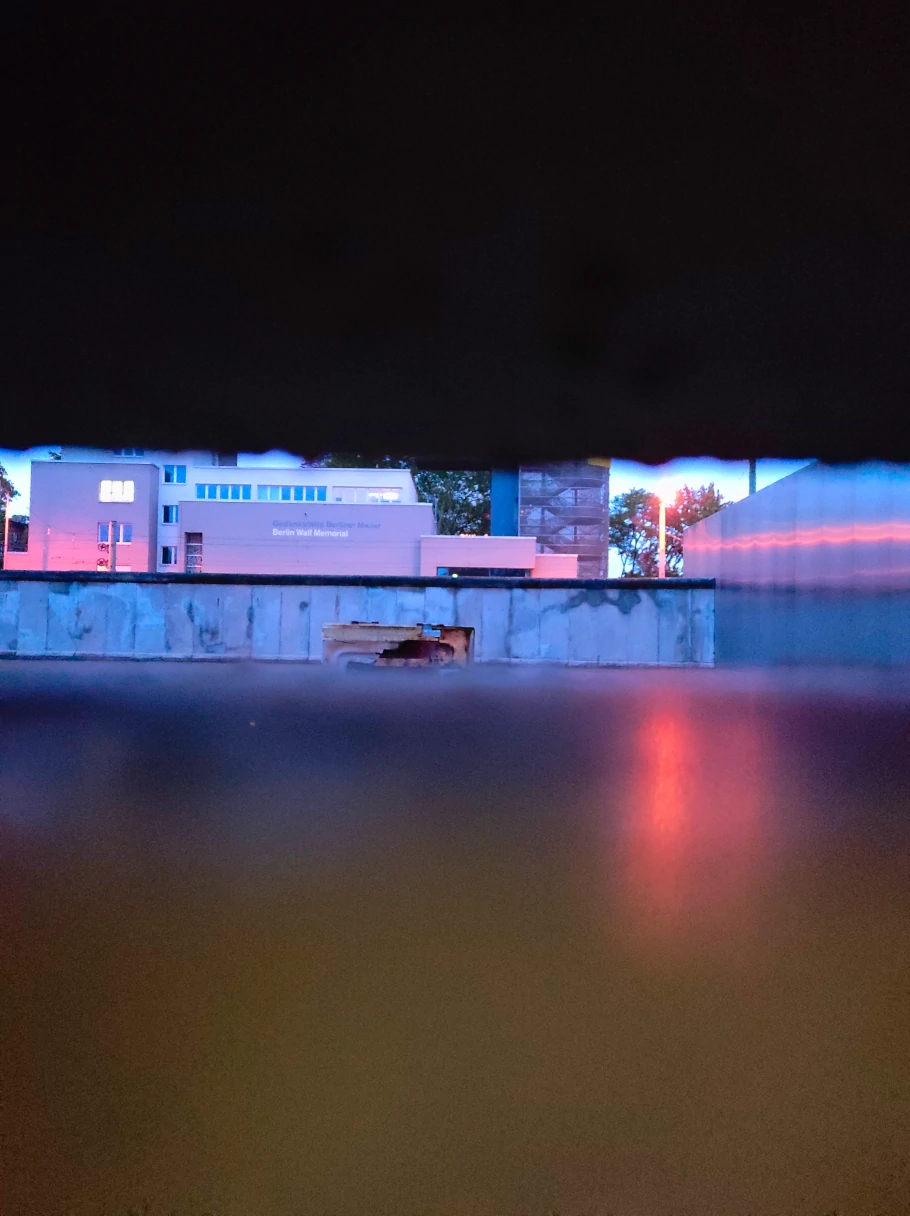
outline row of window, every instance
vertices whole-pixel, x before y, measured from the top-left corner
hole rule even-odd
[[[257,500],[263,502],[328,502],[328,486],[257,485],[257,487]],[[363,487],[333,487],[333,495],[335,503],[354,504],[373,504],[401,502],[401,488]],[[197,483],[196,498],[201,500],[250,501],[252,496],[252,484]],[[99,502],[134,502],[135,484],[133,480],[103,479],[99,485]],[[165,466],[165,482],[177,484],[186,482],[186,466]],[[172,521],[165,518],[164,522],[176,522],[176,517]]]
[[[257,488],[257,501],[308,502],[327,502],[327,486],[319,486],[263,485],[259,484]]]
[[[198,483],[196,487],[196,499],[214,499],[238,501],[251,499],[251,485],[210,484]]]

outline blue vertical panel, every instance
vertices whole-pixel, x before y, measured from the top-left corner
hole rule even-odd
[[[510,536],[519,534],[518,519],[518,501],[519,479],[518,470],[493,470],[491,478],[491,534],[495,535]]]

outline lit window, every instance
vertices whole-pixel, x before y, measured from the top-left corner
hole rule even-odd
[[[376,488],[367,490],[366,501],[369,503],[380,503],[399,502],[401,498],[401,493],[400,489],[386,488]]]
[[[116,522],[115,527],[115,535],[117,544],[130,544],[132,541],[132,524]],[[106,544],[109,543],[109,523],[98,523],[98,543]]]
[[[163,479],[165,483],[172,484],[185,484],[186,480],[186,466],[182,465],[163,465]]]
[[[163,546],[161,549],[161,565],[173,565],[177,564],[177,546]]]
[[[105,479],[100,482],[99,489],[99,501],[106,502],[134,502],[134,480],[111,480]]]
[[[164,505],[162,508],[162,523],[167,524],[176,524],[178,521],[178,505]]]

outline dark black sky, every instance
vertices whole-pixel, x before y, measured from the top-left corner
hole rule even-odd
[[[902,432],[910,386],[910,277],[906,18],[900,6],[768,16],[761,6],[628,4],[587,16],[471,17],[449,5],[391,17],[384,6],[300,6],[281,18],[260,7],[185,12],[156,6],[79,6],[64,20],[14,8],[3,24],[4,162],[0,231],[5,320],[0,338],[4,446],[60,441],[321,450],[403,449],[450,462],[601,453],[649,460],[687,454],[910,457]]]

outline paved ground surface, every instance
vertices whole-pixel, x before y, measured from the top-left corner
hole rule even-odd
[[[396,672],[340,675],[295,666],[14,662],[0,664],[0,895],[2,909],[4,1214],[115,1211],[148,1198],[152,1211],[291,1212],[663,1213],[906,1212],[910,1197],[910,907],[910,678],[877,671],[476,671],[467,678]]]

